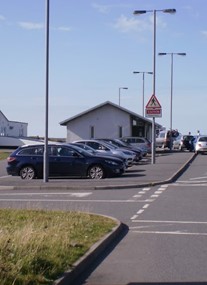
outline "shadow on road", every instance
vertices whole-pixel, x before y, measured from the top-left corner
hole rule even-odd
[[[87,284],[86,281],[86,280],[89,276],[103,261],[114,249],[125,236],[127,235],[128,231],[129,230],[127,225],[123,224],[123,228],[121,233],[110,245],[107,249],[105,249],[103,253],[95,259],[93,263],[82,273],[81,272],[81,277],[75,280],[74,281],[71,285],[82,285]]]

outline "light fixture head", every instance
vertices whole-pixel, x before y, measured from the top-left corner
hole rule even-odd
[[[176,13],[176,9],[163,9],[162,11],[165,13],[174,14]]]

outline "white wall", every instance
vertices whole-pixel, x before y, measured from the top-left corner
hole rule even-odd
[[[91,112],[84,114],[84,116],[78,118],[68,123],[67,128],[67,142],[71,142],[75,140],[84,139],[91,139],[91,126],[94,126],[94,138],[101,138],[105,137],[114,138],[119,138],[119,126],[122,126],[122,136],[130,135],[130,115],[110,105],[107,105],[100,108],[96,109]]]
[[[27,128],[28,124],[26,123],[11,121],[7,120],[7,119],[0,111],[0,136],[7,136],[22,137],[26,137],[27,135]]]

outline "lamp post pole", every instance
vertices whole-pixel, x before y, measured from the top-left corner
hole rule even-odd
[[[153,30],[153,94],[155,97],[156,93],[156,13],[159,12],[174,14],[176,11],[176,9],[163,9],[161,10],[136,10],[132,13],[135,15],[139,15],[144,14],[149,12],[153,12],[153,23],[154,21]],[[152,134],[151,159],[151,164],[155,164],[155,117],[153,117],[152,120]]]
[[[160,56],[170,55],[171,59],[171,84],[170,91],[171,89],[170,94],[170,150],[172,150],[172,136],[173,124],[172,120],[173,116],[173,79],[174,71],[173,73],[174,63],[174,55],[186,56],[186,53],[176,53],[170,52],[172,53],[158,53],[159,57]]]
[[[144,108],[145,110],[144,106],[144,103],[145,99],[144,101],[145,95],[145,74],[153,74],[153,72],[145,72],[135,71],[132,73],[136,74],[140,74],[141,72],[142,76],[142,115],[144,118]]]
[[[129,88],[127,87],[119,87],[119,107],[120,105],[120,101],[121,93],[121,89],[123,89],[127,90]]]
[[[49,0],[46,0],[46,43],[46,69],[45,88],[45,132],[44,151],[44,167],[43,180],[44,182],[48,182],[48,175],[49,171],[48,166],[49,168],[48,149],[48,111],[49,85]]]

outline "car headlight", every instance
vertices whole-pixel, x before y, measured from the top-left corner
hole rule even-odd
[[[105,160],[105,162],[111,165],[118,165],[120,164],[116,162],[111,160]]]

